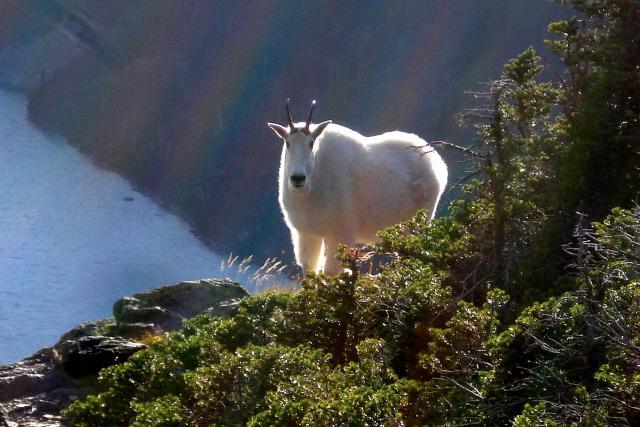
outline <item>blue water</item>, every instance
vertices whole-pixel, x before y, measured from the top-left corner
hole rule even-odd
[[[27,102],[24,96],[0,91],[0,365],[16,361],[44,346],[54,344],[60,335],[78,323],[110,316],[113,302],[124,295],[183,280],[218,276],[221,259],[194,237],[185,223],[134,190],[126,180],[116,174],[99,169],[60,138],[44,135],[27,121]]]

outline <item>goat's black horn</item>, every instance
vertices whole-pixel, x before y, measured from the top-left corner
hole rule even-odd
[[[310,132],[309,128],[311,123],[312,116],[316,102],[315,100],[312,100],[311,106],[308,118],[304,129],[305,133],[309,134]]]
[[[290,129],[290,132],[293,132],[295,128],[294,127],[292,116],[290,111],[289,108],[290,99],[288,98],[287,98],[285,106],[287,114],[288,121]]]

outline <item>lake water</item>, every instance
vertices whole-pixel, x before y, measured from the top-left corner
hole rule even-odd
[[[0,364],[15,362],[44,346],[54,344],[60,335],[78,323],[110,316],[113,302],[122,296],[178,281],[218,276],[220,258],[203,245],[190,231],[186,223],[135,191],[127,181],[116,174],[98,168],[61,139],[43,134],[27,121],[27,99],[21,95],[0,91]]]

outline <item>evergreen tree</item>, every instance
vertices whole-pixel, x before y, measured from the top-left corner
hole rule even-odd
[[[549,29],[560,38],[546,43],[561,57],[567,67],[564,75],[562,104],[564,123],[559,135],[563,147],[557,166],[559,176],[554,188],[555,200],[559,214],[567,221],[574,221],[574,213],[578,210],[589,215],[590,220],[601,220],[614,206],[629,207],[638,200],[640,182],[640,0],[565,0],[560,3],[569,3],[581,16],[551,24]]]

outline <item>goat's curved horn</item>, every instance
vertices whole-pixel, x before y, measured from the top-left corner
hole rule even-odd
[[[288,122],[290,128],[290,132],[293,132],[295,128],[293,122],[292,116],[290,112],[289,107],[290,100],[291,99],[287,98],[285,106],[287,114]]]
[[[311,123],[311,120],[315,105],[316,105],[316,100],[312,100],[311,106],[308,118],[304,129],[305,133],[309,134],[310,132],[309,128]]]

